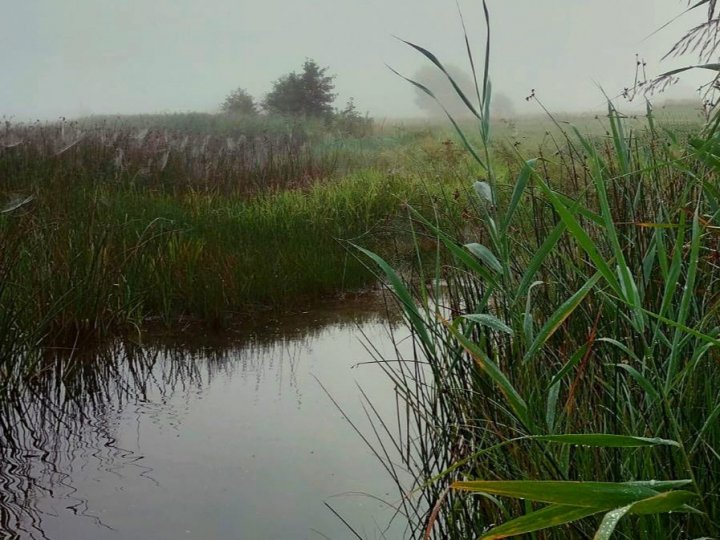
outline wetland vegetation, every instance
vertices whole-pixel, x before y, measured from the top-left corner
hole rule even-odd
[[[413,331],[415,348],[410,362],[384,364],[409,410],[393,442],[415,481],[401,507],[422,537],[494,539],[527,535],[546,538],[709,538],[720,532],[720,464],[718,459],[720,402],[713,389],[718,384],[717,241],[714,226],[719,211],[717,154],[720,120],[713,98],[705,102],[708,123],[684,133],[679,126],[662,125],[647,101],[644,129],[632,128],[610,99],[604,119],[605,133],[594,136],[547,113],[561,134],[549,135],[554,148],[498,174],[495,148],[492,143],[489,12],[483,1],[488,28],[483,73],[475,76],[475,100],[469,97],[433,53],[406,41],[444,73],[476,122],[477,139],[447,113],[466,149],[485,174],[474,182],[476,226],[452,230],[411,210],[419,232],[437,239],[436,267],[415,283],[407,282],[379,255],[360,249],[374,262],[394,292]],[[694,29],[688,46],[709,55]],[[382,460],[401,485],[401,476],[387,452]],[[636,87],[662,85],[682,68]],[[710,4],[707,27],[716,23],[715,3]],[[432,98],[434,93],[416,81],[407,80]],[[468,62],[475,73],[473,52],[468,44]],[[718,79],[714,77],[707,87],[712,96]],[[376,425],[388,429],[378,416]]]
[[[150,329],[173,332],[190,327],[228,334],[262,314],[299,313],[322,298],[340,302],[386,283],[404,316],[409,335],[396,334],[396,319],[385,319],[393,346],[388,350],[367,342],[368,357],[394,388],[393,407],[379,407],[363,392],[365,425],[343,412],[399,491],[381,502],[392,510],[388,528],[403,538],[441,538],[708,538],[720,535],[720,327],[719,320],[720,118],[711,102],[704,109],[683,102],[624,115],[613,100],[602,113],[492,119],[488,37],[483,73],[476,73],[476,100],[454,85],[470,117],[450,124],[376,124],[349,107],[294,116],[282,103],[304,75],[293,73],[278,80],[262,115],[249,94],[238,88],[223,104],[224,113],[100,117],[46,124],[5,124],[0,135],[0,357],[0,449],[14,470],[0,475],[13,498],[0,498],[0,525],[22,523],[29,493],[46,489],[32,474],[18,474],[30,439],[33,452],[42,453],[48,431],[80,430],[88,410],[102,410],[106,400],[143,402],[145,388],[160,381],[159,393],[202,380],[193,359],[157,362],[158,348],[137,346]],[[423,48],[408,42],[452,82],[440,60]],[[303,67],[330,85],[324,70],[308,60]],[[46,454],[41,466],[71,485]],[[350,533],[362,537],[348,517],[330,507]],[[30,512],[31,528],[42,535],[42,518]],[[96,430],[105,445],[113,432]],[[8,489],[24,480],[32,489]],[[212,368],[228,366],[226,354]]]

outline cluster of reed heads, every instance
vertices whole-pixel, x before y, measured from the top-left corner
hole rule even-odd
[[[63,121],[52,124],[13,125],[7,121],[0,135],[0,147],[6,160],[15,162],[15,166],[24,168],[26,174],[32,174],[34,167],[52,162],[74,172],[136,182],[145,186],[180,189],[190,189],[237,195],[249,195],[259,192],[304,186],[332,175],[339,166],[339,151],[318,152],[310,143],[310,135],[297,126],[287,125],[282,130],[245,132],[238,130],[225,134],[133,126],[120,123],[101,122],[97,123]]]

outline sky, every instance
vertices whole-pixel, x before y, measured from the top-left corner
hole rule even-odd
[[[428,61],[393,36],[415,42],[434,52],[444,62],[463,67],[468,64],[455,0],[130,0],[0,0],[0,115],[22,121],[97,114],[118,114],[197,111],[216,112],[227,93],[241,86],[260,100],[280,75],[299,69],[306,58],[312,58],[335,75],[338,107],[352,96],[359,109],[377,117],[411,117],[420,115],[411,86],[390,71],[388,65],[409,77]],[[491,15],[492,47],[490,71],[494,89],[508,96],[520,111],[537,112],[537,105],[523,100],[533,88],[546,107],[556,112],[598,109],[604,105],[600,87],[613,96],[632,83],[636,53],[647,60],[649,72],[657,74],[695,59],[659,61],[683,30],[700,21],[702,13],[690,13],[653,36],[649,35],[685,9],[685,0],[488,0]],[[479,0],[459,0],[476,55],[482,57],[485,32]],[[672,97],[691,96],[703,78],[691,73],[673,90]]]

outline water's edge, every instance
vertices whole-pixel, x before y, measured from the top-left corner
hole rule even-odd
[[[361,424],[366,421],[359,385],[380,412],[396,415],[396,399],[391,385],[366,348],[369,344],[390,359],[396,354],[388,330],[397,320],[379,293],[332,302],[311,311],[257,320],[251,327],[224,332],[151,333],[144,336],[142,345],[120,340],[98,350],[77,352],[71,362],[55,359],[54,368],[36,380],[31,392],[8,402],[1,412],[0,531],[10,538],[115,538],[345,538],[348,528],[326,507],[327,503],[366,537],[379,538],[393,510],[379,499],[395,503],[398,497],[394,484],[342,414]],[[382,533],[390,538],[399,525]],[[343,413],[332,403],[331,396],[343,408]]]

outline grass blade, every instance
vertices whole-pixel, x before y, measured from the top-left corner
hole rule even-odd
[[[463,315],[462,318],[490,328],[495,331],[502,332],[512,335],[514,331],[509,326],[494,316],[487,314],[470,314],[468,315]]]
[[[491,529],[480,537],[482,540],[493,540],[511,537],[529,533],[548,528],[558,526],[576,521],[604,511],[601,509],[560,505],[551,505],[537,511],[532,512]]]
[[[536,158],[525,162],[521,171],[517,178],[510,202],[505,212],[505,214],[501,223],[501,233],[506,234],[509,226],[512,221],[515,212],[517,208],[523,193],[527,186],[537,163]]]
[[[464,246],[466,248],[490,268],[497,273],[501,273],[503,269],[501,264],[489,248],[477,243],[471,243]]]
[[[533,424],[530,419],[528,408],[526,402],[513,386],[507,377],[482,349],[468,338],[461,333],[452,325],[448,325],[449,330],[462,346],[473,358],[475,362],[492,380],[496,384],[507,400],[518,419],[527,427],[531,429]]]
[[[587,295],[597,283],[601,276],[597,273],[589,280],[554,312],[539,332],[535,339],[525,354],[522,361],[525,364],[531,360],[562,324],[582,302]]]
[[[453,489],[474,492],[480,492],[523,499],[537,502],[566,505],[600,509],[611,509],[620,507],[656,496],[658,492],[648,487],[626,483],[597,482],[555,481],[543,481],[510,480],[508,481],[459,481],[452,484]]]
[[[565,206],[544,181],[539,180],[539,185],[558,213],[568,229],[581,247],[591,259],[597,269],[616,293],[624,296],[622,289],[614,274],[600,253],[597,247],[588,234],[574,217],[569,208]]]
[[[391,71],[417,88],[429,96],[438,103],[452,124],[459,136],[464,146],[476,161],[484,170],[489,170],[486,164],[470,143],[462,129],[443,104],[438,99],[432,91],[424,85],[420,83],[402,75],[392,68],[388,66]]]
[[[559,222],[543,242],[533,256],[520,280],[513,302],[515,304],[526,294],[533,283],[536,275],[545,260],[555,247],[567,228],[563,222]]]
[[[616,527],[620,520],[629,512],[631,505],[615,509],[605,514],[597,531],[592,540],[609,540],[615,530]]]
[[[581,446],[615,448],[628,448],[649,447],[661,445],[680,447],[679,443],[675,441],[661,438],[654,438],[598,433],[592,433],[588,434],[573,434],[533,436],[532,440],[551,442]]]
[[[382,258],[376,254],[355,244],[350,244],[373,260],[381,269],[390,283],[397,297],[400,301],[414,329],[420,337],[424,345],[430,350],[434,350],[434,345],[428,333],[426,323],[417,308],[411,294],[400,277],[388,263]]]
[[[406,40],[398,38],[402,42],[418,51],[434,64],[446,77],[451,84],[456,93],[470,112],[479,120],[483,118],[476,108],[467,97],[463,91],[436,56],[425,48]]]

